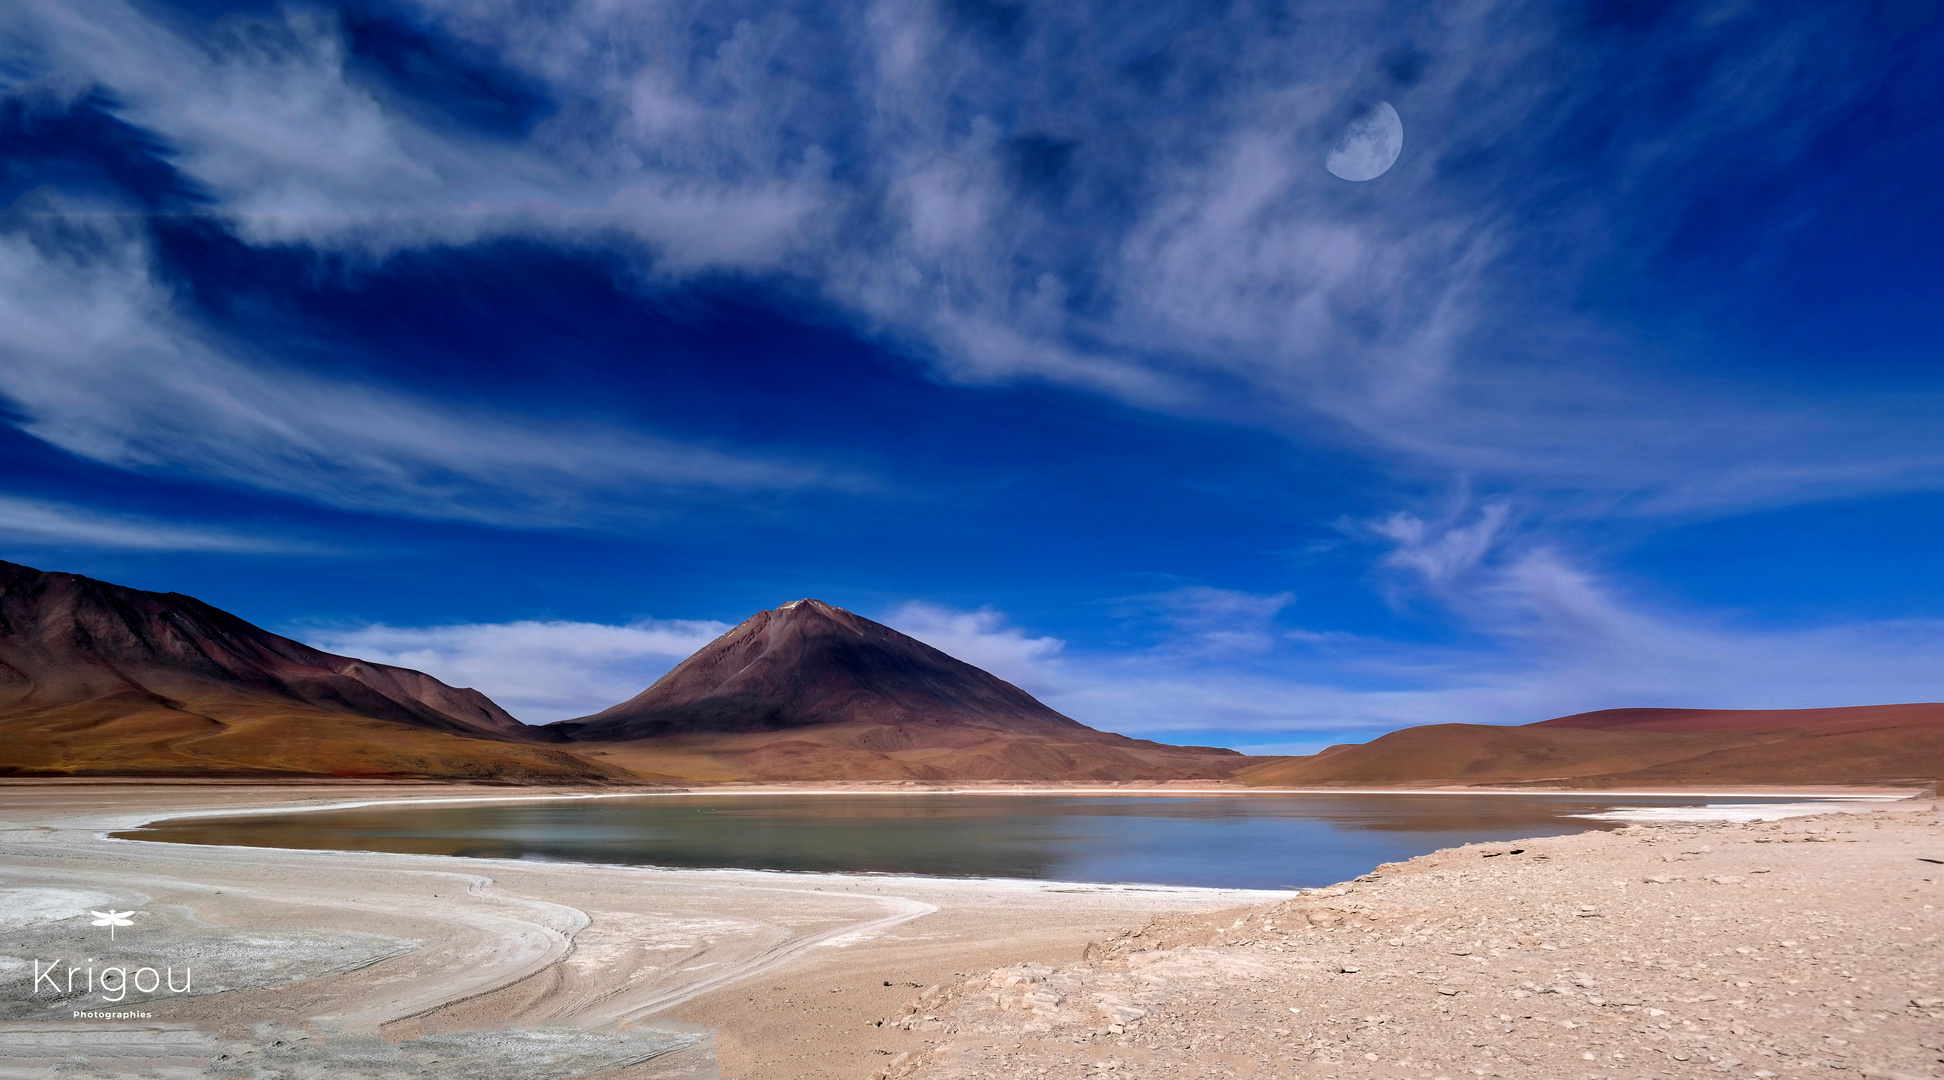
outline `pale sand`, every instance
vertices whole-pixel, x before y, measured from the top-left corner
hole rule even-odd
[[[1934,800],[1912,800],[1869,814],[1832,814],[1769,822],[1646,825],[1610,832],[1446,849],[1301,898],[1220,913],[1172,915],[1129,926],[1079,955],[999,968],[915,1000],[899,1026],[935,1035],[938,1045],[883,1066],[876,1075],[924,1080],[1234,1077],[1611,1080],[1657,1077],[1872,1077],[1906,1080],[1944,1077],[1944,832]]]
[[[134,907],[141,913],[108,955],[197,963],[198,991],[229,985],[228,992],[155,996],[148,1020],[84,1021],[15,992],[0,1027],[0,1076],[39,1076],[77,1045],[104,1061],[103,1042],[127,1032],[122,1067],[197,1076],[213,1050],[232,1054],[208,1073],[222,1077],[402,1075],[505,1077],[706,1075],[706,1046],[640,1021],[669,1016],[714,1030],[723,1075],[754,1080],[867,1077],[880,1070],[968,1076],[1093,1075],[1098,1052],[1121,1070],[1168,1065],[1159,1075],[1287,1075],[1293,1043],[1325,1029],[1287,1023],[1278,1037],[1251,1012],[1263,1000],[1323,995],[1359,1012],[1364,994],[1319,973],[1344,932],[1303,934],[1305,953],[1260,946],[1149,950],[1182,970],[1133,990],[1124,927],[1178,928],[1207,941],[1211,911],[1262,907],[1289,894],[728,871],[666,871],[499,860],[178,846],[107,840],[102,834],[159,818],[397,799],[534,797],[467,787],[14,783],[0,788],[0,931],[17,959],[101,956],[100,931],[70,917],[77,908]],[[1580,903],[1603,904],[1601,930],[1618,930],[1623,902],[1662,890],[1641,912],[1668,917],[1673,904],[1705,904],[1715,920],[1745,907],[1767,918],[1806,898],[1852,919],[1866,902],[1898,913],[1908,845],[1901,828],[1851,828],[1856,846],[1762,848],[1775,873],[1732,887],[1683,882],[1615,891],[1639,853],[1607,834],[1549,840],[1544,892],[1506,892],[1507,880],[1453,873],[1440,859],[1476,859],[1462,848],[1391,870],[1353,895],[1385,930],[1405,935],[1397,960],[1422,938],[1443,942],[1433,917],[1490,902],[1538,927]],[[994,968],[1046,963],[1064,998],[1041,1013],[996,1007],[984,990]],[[1935,910],[1910,904],[1911,972],[1886,973],[1914,983],[1937,966]],[[1212,1043],[1222,1033],[1228,1046],[1205,1061],[1147,1045],[1156,1035]],[[1442,1003],[1511,1014],[1481,983]],[[1107,1030],[1102,997],[1147,1013],[1119,1034]],[[1247,999],[1187,1002],[1178,988],[1202,985]],[[1699,836],[1690,826],[1658,825],[1621,836]],[[1301,1075],[1335,1075],[1327,1056],[1301,1056]],[[1366,1075],[1398,1057],[1346,1062],[1343,1075]],[[1113,939],[1096,960],[1074,964],[1089,943]],[[1258,969],[1232,967],[1236,957],[1287,960]],[[1385,1009],[1402,1016],[1393,984],[1382,984]],[[1482,958],[1494,947],[1482,925],[1473,932]],[[12,967],[0,979],[28,984],[30,973]],[[1416,1037],[1449,1035],[1426,1024]]]

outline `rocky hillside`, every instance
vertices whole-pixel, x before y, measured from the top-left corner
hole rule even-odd
[[[562,741],[557,733],[523,725],[477,690],[452,687],[422,672],[326,653],[268,631],[187,595],[137,590],[80,576],[0,562],[0,771],[20,773],[272,774],[548,778],[601,775],[604,771],[568,753],[536,744]]]

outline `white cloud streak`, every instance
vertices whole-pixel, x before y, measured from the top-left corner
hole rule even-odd
[[[909,602],[888,613],[883,623],[967,663],[987,671],[1034,694],[1058,692],[1058,657],[1065,643],[1048,636],[1031,637],[991,609],[965,612],[923,602]]]
[[[1396,544],[1393,550],[1383,561],[1385,566],[1412,572],[1431,588],[1441,589],[1474,570],[1500,540],[1507,526],[1511,508],[1505,500],[1488,500],[1480,508],[1475,520],[1468,524],[1451,524],[1441,531],[1414,514],[1398,512],[1371,526],[1372,530]]]
[[[74,547],[119,549],[139,551],[166,551],[288,554],[316,550],[308,544],[266,536],[246,535],[223,529],[164,521],[138,516],[112,514],[56,502],[0,495],[0,540],[35,547]]]
[[[1166,628],[1166,635],[1159,651],[1178,656],[1217,659],[1267,652],[1285,636],[1273,623],[1278,615],[1296,601],[1295,593],[1283,592],[1267,595],[1201,586],[1189,586],[1127,598],[1118,604],[1122,616],[1154,618]]]
[[[602,116],[599,135],[575,128],[586,120],[577,112],[523,146],[415,116],[349,73],[346,35],[335,16],[294,6],[271,15],[222,18],[196,39],[122,0],[67,0],[14,6],[0,24],[42,70],[43,84],[75,91],[101,85],[116,95],[129,119],[164,136],[176,153],[174,164],[216,200],[216,211],[255,244],[307,243],[379,254],[427,244],[464,244],[507,235],[630,235],[654,247],[664,272],[773,267],[811,211],[821,208],[814,167],[730,181],[707,169],[658,167],[643,154],[721,123],[722,116],[653,90],[660,73],[651,68],[619,83],[561,88],[617,95],[599,108],[631,114]],[[572,53],[590,45],[571,18],[544,38],[555,48]],[[531,57],[565,80],[569,56]],[[494,45],[521,53],[521,42],[502,39]],[[508,16],[501,29],[524,35]]]
[[[514,524],[597,523],[640,517],[643,491],[682,496],[864,487],[865,480],[811,465],[639,434],[596,419],[540,421],[291,369],[243,353],[178,316],[169,291],[155,280],[141,235],[110,219],[90,219],[0,236],[0,398],[13,406],[20,429],[81,457],[128,469],[179,474],[295,495],[347,509]]]
[[[705,620],[646,620],[620,625],[553,620],[524,620],[510,623],[405,627],[377,624],[351,628],[298,628],[293,634],[319,649],[424,671],[452,685],[475,687],[526,723],[537,724],[588,715],[635,696],[681,660],[731,628],[728,624]]]

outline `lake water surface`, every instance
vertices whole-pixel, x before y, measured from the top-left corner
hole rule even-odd
[[[1620,824],[1580,816],[1636,807],[1674,808],[1741,804],[1739,816],[1760,815],[1762,800],[1479,794],[1381,794],[1177,796],[964,794],[772,794],[766,793],[627,797],[565,801],[376,806],[307,812],[165,821],[117,837],[168,842],[566,861],[682,868],[729,868],[1251,888],[1309,887],[1353,878],[1380,864],[1459,844],[1564,834]]]

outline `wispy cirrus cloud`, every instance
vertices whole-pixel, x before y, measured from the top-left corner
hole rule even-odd
[[[1441,526],[1410,512],[1400,511],[1369,525],[1371,531],[1393,543],[1393,549],[1381,560],[1384,567],[1407,572],[1420,584],[1437,591],[1471,573],[1503,539],[1513,508],[1505,499],[1487,499],[1477,509],[1470,521],[1448,520]],[[1461,516],[1467,507],[1459,506]]]
[[[481,405],[469,406],[287,366],[220,339],[179,314],[170,290],[155,278],[143,234],[115,219],[78,219],[0,233],[0,393],[19,429],[83,458],[130,469],[238,484],[349,509],[510,524],[593,524],[646,517],[657,499],[867,488],[869,480],[827,466],[659,437],[593,417],[536,419]]]
[[[131,515],[109,513],[64,503],[0,494],[0,540],[29,547],[119,549],[137,551],[167,551],[283,554],[313,552],[324,549],[298,540]]]
[[[1577,9],[1510,0],[1429,7],[1403,27],[1389,9],[1336,5],[1291,20],[1163,5],[1137,21],[1084,1],[1039,6],[987,21],[960,5],[898,4],[796,12],[758,4],[461,3],[420,0],[394,14],[427,42],[485,62],[545,100],[525,126],[484,128],[407,76],[375,74],[341,19],[320,8],[235,17],[193,31],[121,0],[27,0],[5,18],[23,59],[46,83],[106,87],[246,240],[382,252],[516,235],[636,250],[651,281],[732,270],[806,281],[864,327],[959,381],[1049,380],[1153,408],[1269,426],[1301,439],[1348,442],[1410,473],[1455,471],[1547,498],[1593,493],[1628,513],[1700,515],[1944,484],[1944,453],[1920,435],[1944,410],[1938,395],[1757,392],[1747,375],[1686,379],[1628,327],[1561,299],[1603,259],[1643,259],[1705,191],[1801,158],[1876,89],[1857,52],[1819,46],[1872,33],[1864,10],[1668,8],[1647,61],[1624,33]],[[1391,99],[1405,116],[1408,150],[1391,173],[1369,186],[1341,183],[1319,165],[1328,136],[1361,102]]]
[[[992,673],[1034,694],[1058,692],[1062,640],[1047,636],[1030,636],[993,609],[963,611],[915,600],[901,605],[883,617],[885,624],[961,660]]]
[[[1123,618],[1153,622],[1163,628],[1160,650],[1174,655],[1220,658],[1263,652],[1275,648],[1287,635],[1274,624],[1277,616],[1297,600],[1293,592],[1262,594],[1203,586],[1183,586],[1172,589],[1125,598],[1113,605]]]
[[[18,5],[0,17],[39,96],[107,91],[127,118],[167,140],[173,163],[209,199],[206,208],[256,245],[307,244],[381,254],[426,245],[461,245],[508,236],[631,237],[652,247],[664,272],[775,267],[816,212],[830,209],[817,190],[821,168],[812,160],[781,170],[771,162],[723,176],[725,135],[743,136],[719,112],[658,88],[659,67],[606,81],[580,33],[614,30],[625,36],[675,24],[666,12],[642,8],[616,28],[526,19],[511,8],[417,13],[494,34],[503,61],[540,64],[544,71],[528,71],[572,106],[522,142],[471,127],[413,101],[411,87],[385,87],[358,66],[341,12],[293,6],[262,15],[233,15],[199,27],[120,0]],[[714,59],[746,81],[764,59],[724,49]],[[538,56],[525,37],[544,26],[552,55]],[[414,13],[407,7],[390,16],[407,32]]]

